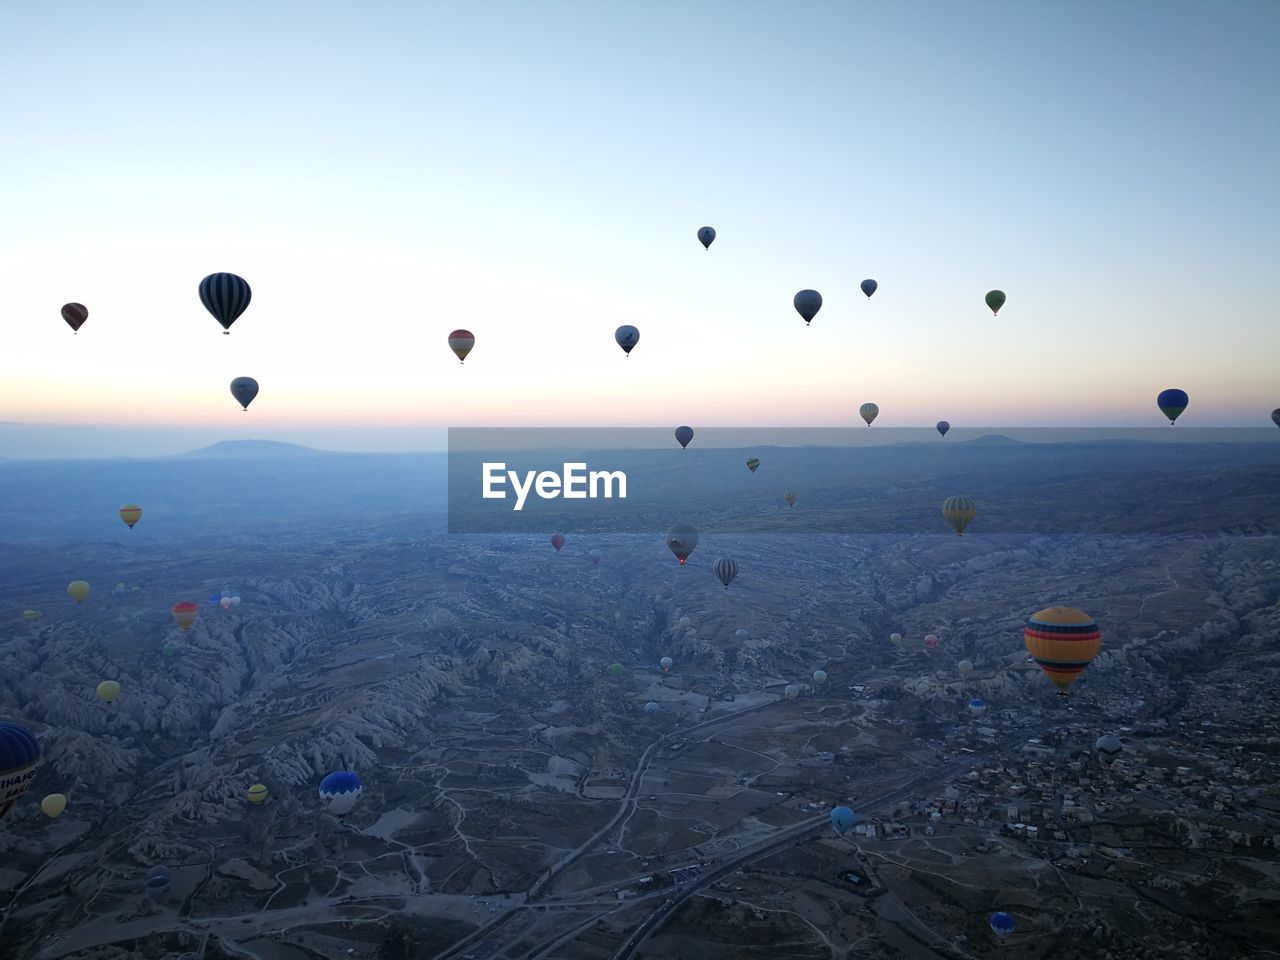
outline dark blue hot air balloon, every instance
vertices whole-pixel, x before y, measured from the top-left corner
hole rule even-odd
[[[0,722],[0,818],[4,817],[17,800],[24,794],[34,780],[40,760],[39,744],[34,735],[26,728],[14,723]]]
[[[1015,922],[1012,915],[1003,911],[992,913],[989,919],[990,926],[996,936],[1002,940],[1009,936],[1015,930]]]
[[[987,707],[987,703],[983,700],[979,698],[974,698],[969,701],[968,707],[971,713],[975,715],[980,715],[986,711]]]
[[[253,377],[237,377],[230,383],[230,391],[237,402],[241,403],[243,410],[247,411],[248,406],[259,393],[259,383]]]
[[[698,240],[702,243],[705,249],[709,249],[710,244],[716,239],[716,231],[711,226],[703,226],[697,232]]]
[[[861,282],[861,289],[868,299],[875,293],[878,287],[877,281],[873,279],[867,279]]]
[[[1162,390],[1157,398],[1157,405],[1169,420],[1171,426],[1187,407],[1189,402],[1188,394],[1183,390],[1175,388]]]
[[[631,325],[622,325],[617,328],[615,332],[615,340],[628,356],[637,343],[640,337],[640,333],[636,327]]]
[[[163,866],[155,866],[149,871],[144,882],[146,892],[149,897],[156,900],[162,900],[168,892],[171,886],[171,879],[168,869]]]
[[[855,819],[855,815],[851,808],[844,806],[838,806],[833,808],[830,814],[830,819],[832,826],[838,834],[843,835],[847,833],[853,827]]]
[[[683,425],[676,428],[674,432],[675,437],[680,444],[682,448],[686,448],[692,440],[694,436],[694,430],[689,426]]]
[[[822,307],[823,300],[821,294],[815,290],[807,289],[798,292],[793,299],[794,307],[808,325]]]
[[[945,437],[951,426],[948,421],[942,420],[937,422],[936,427],[937,430],[941,436]]]
[[[348,771],[337,771],[329,774],[322,780],[319,790],[319,795],[330,811],[341,818],[353,808],[363,791],[362,781],[355,773]]]
[[[242,277],[229,273],[216,273],[205,277],[199,285],[199,296],[204,306],[224,328],[224,334],[228,334],[231,326],[250,304],[252,294],[249,285]]]

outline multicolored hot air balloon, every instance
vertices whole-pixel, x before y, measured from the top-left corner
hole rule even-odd
[[[1173,426],[1176,420],[1185,410],[1189,403],[1189,398],[1186,392],[1177,388],[1169,388],[1160,392],[1157,398],[1157,405]]]
[[[866,279],[859,284],[862,291],[869,300],[874,293],[875,293],[878,288],[877,280],[871,279]]]
[[[554,533],[550,539],[550,543],[558,553],[566,541],[565,537],[558,533]]]
[[[753,457],[746,459],[746,465],[749,471],[754,474],[760,465],[760,459]],[[1276,412],[1280,413],[1280,411]]]
[[[1003,941],[1006,938],[1014,931],[1016,925],[1013,916],[1008,913],[1003,911],[999,911],[991,914],[989,920],[990,927],[999,939]]]
[[[936,423],[936,429],[941,436],[945,437],[951,428],[951,426],[948,421],[941,420]]]
[[[448,345],[462,363],[466,358],[475,345],[475,337],[471,332],[465,329],[456,329],[448,335]]]
[[[263,784],[257,783],[250,786],[247,791],[247,798],[249,802],[256,805],[261,804],[267,800],[269,796],[269,789]]]
[[[4,817],[15,803],[28,789],[35,779],[41,756],[38,741],[30,730],[15,723],[0,721],[0,820]]]
[[[628,357],[633,348],[637,345],[640,335],[638,329],[631,325],[621,325],[615,331],[615,340]]]
[[[1096,621],[1083,611],[1070,607],[1056,606],[1039,611],[1029,619],[1024,632],[1025,645],[1032,657],[1058,689],[1058,696],[1065,699],[1069,694],[1069,689],[1085,668],[1096,656],[1100,648],[1100,630]]]
[[[660,667],[664,673],[669,672],[673,666],[673,659],[668,656],[663,656],[659,662]]]
[[[867,426],[871,425],[878,415],[879,411],[878,405],[874,403],[868,402],[861,405],[859,409],[859,413],[862,419],[866,422]]]
[[[930,650],[936,650],[940,645],[940,639],[934,634],[925,635],[924,642],[924,646]]]
[[[666,545],[676,558],[681,566],[685,565],[686,561],[699,542],[699,536],[697,532],[692,526],[685,524],[676,524],[667,531],[664,540]]]
[[[788,491],[784,493],[783,499],[789,507],[793,507],[797,499],[797,494],[793,491]]]
[[[962,535],[976,515],[976,505],[972,498],[965,496],[951,496],[944,501],[941,508],[942,514],[958,535]]]
[[[687,449],[687,447],[694,437],[694,432],[692,428],[686,425],[675,428],[674,435],[681,447]]]
[[[709,249],[709,247],[716,237],[716,233],[715,229],[709,226],[702,226],[697,232],[697,238],[703,245],[705,249]]]
[[[201,301],[205,307],[224,329],[224,334],[229,334],[231,326],[250,304],[252,294],[248,283],[239,276],[229,273],[215,273],[204,277],[199,286],[199,294]]]
[[[248,407],[258,395],[259,389],[258,382],[253,377],[242,376],[231,380],[230,391],[235,400],[242,405],[243,411],[247,411]]]
[[[78,333],[78,331],[87,319],[88,315],[88,310],[84,305],[76,302],[65,303],[61,308],[61,315],[65,322],[70,326],[74,333]]]
[[[713,568],[715,574],[726,590],[737,575],[738,571],[738,565],[736,561],[730,558],[722,557],[715,561]]]
[[[184,633],[189,630],[197,618],[199,608],[196,603],[188,601],[181,601],[174,604],[171,611],[174,621]]]
[[[141,508],[135,505],[127,505],[119,508],[118,514],[123,522],[131,529],[135,526],[142,514]]]
[[[90,592],[90,585],[85,581],[81,580],[77,580],[70,583],[67,588],[68,595],[77,603],[81,603],[86,599]]]
[[[119,683],[113,680],[104,680],[97,685],[96,690],[96,696],[105,702],[110,703],[117,699],[121,691]]]
[[[602,559],[603,555],[601,550],[597,549],[592,549],[589,554],[589,558],[593,566],[598,566]]]
[[[854,826],[855,819],[855,815],[851,808],[844,806],[837,806],[830,811],[830,821],[833,828],[837,833],[843,836]]]
[[[988,704],[983,700],[978,698],[974,698],[969,701],[968,707],[971,713],[976,716],[985,713]]]
[[[798,292],[793,299],[794,307],[808,326],[822,307],[823,301],[821,294],[814,290],[806,289]]]
[[[998,311],[1002,308],[1006,301],[1006,296],[1004,292],[999,290],[991,290],[985,296],[986,305],[992,310],[993,315],[998,315]]]
[[[363,785],[360,779],[355,773],[348,771],[336,771],[325,776],[319,787],[319,796],[330,812],[341,819],[354,807],[363,791]]]

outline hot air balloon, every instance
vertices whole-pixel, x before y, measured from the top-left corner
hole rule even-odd
[[[197,618],[199,606],[191,601],[181,601],[174,604],[171,611],[174,621],[184,632],[188,631]]]
[[[141,508],[135,505],[127,505],[118,509],[118,516],[131,530],[140,518],[142,514]]]
[[[248,283],[240,277],[229,273],[217,273],[204,277],[199,286],[199,293],[202,303],[209,312],[224,327],[224,334],[229,334],[230,327],[249,305],[252,294]]]
[[[974,666],[971,660],[967,659],[962,659],[958,664],[959,673],[963,676],[969,675],[973,670]]]
[[[971,713],[976,716],[984,713],[988,707],[984,700],[978,698],[974,698],[969,701],[968,707]]]
[[[566,541],[565,537],[557,532],[550,539],[551,544],[558,553]]]
[[[659,713],[659,705],[653,701],[649,701],[644,706],[645,713],[654,714]]]
[[[41,810],[49,819],[55,819],[63,813],[67,805],[67,799],[64,794],[56,793],[45,796],[41,802]]]
[[[229,596],[221,596],[218,601],[219,605],[225,610],[229,610],[233,604],[232,602],[233,598]]]
[[[1010,935],[1015,929],[1015,922],[1013,917],[1009,913],[1002,911],[990,914],[989,923],[991,928],[998,938],[1002,941]]]
[[[952,426],[945,420],[937,421],[936,428],[941,436],[945,437]]]
[[[925,635],[924,642],[924,646],[930,650],[936,650],[940,644],[939,638],[933,634]]]
[[[851,808],[844,806],[837,806],[830,811],[830,821],[832,826],[838,834],[843,835],[847,833],[853,827],[855,820],[855,815]]]
[[[827,679],[827,674],[824,670],[818,669],[813,674],[813,680],[819,684],[825,683]]]
[[[685,524],[676,524],[669,529],[664,537],[667,548],[675,555],[681,566],[685,565],[686,560],[696,547],[700,538],[697,532],[692,526]]]
[[[34,735],[26,728],[15,723],[0,721],[0,820],[4,817],[15,803],[27,790],[35,779],[40,760],[39,744]]]
[[[23,611],[22,616],[23,619],[28,622],[34,622],[42,617],[41,611],[28,609]]]
[[[711,226],[703,226],[697,232],[697,238],[703,245],[705,249],[709,249],[709,247],[716,237],[716,231]]]
[[[801,692],[801,688],[798,685],[792,684],[786,686],[784,689],[784,696],[789,701],[793,701],[797,699]]]
[[[592,549],[589,554],[589,558],[594,566],[598,566],[602,559],[603,555],[601,550],[597,549]]]
[[[475,337],[470,331],[463,329],[458,329],[451,332],[448,337],[448,345],[462,363],[475,345]]]
[[[962,535],[976,515],[976,505],[972,498],[965,496],[951,496],[944,501],[941,508],[944,517],[958,535]]]
[[[683,449],[686,448],[693,438],[694,432],[690,426],[678,426],[674,432],[675,437]]]
[[[639,340],[640,334],[637,328],[631,325],[624,325],[618,327],[615,332],[615,340],[628,356]]]
[[[760,465],[760,459],[752,457],[747,459],[746,464],[749,471],[754,474]],[[1276,412],[1280,413],[1280,411]]]
[[[167,641],[162,648],[161,651],[162,656],[171,657],[176,653],[177,648],[171,641]]]
[[[1103,762],[1109,765],[1122,751],[1123,747],[1121,741],[1113,735],[1108,734],[1099,737],[1095,742],[1094,746]]]
[[[783,499],[789,507],[793,507],[797,499],[797,494],[793,491],[788,491],[784,493]]]
[[[355,773],[348,771],[336,771],[325,776],[319,787],[319,796],[330,812],[342,819],[355,805],[363,791],[363,785],[360,779]]]
[[[612,677],[622,677],[625,673],[625,667],[620,663],[612,663],[608,669]]]
[[[1024,632],[1025,643],[1030,654],[1057,688],[1059,697],[1066,698],[1070,687],[1100,650],[1100,630],[1096,621],[1084,612],[1074,608],[1058,606],[1044,609],[1036,613],[1029,619]]]
[[[1271,414],[1271,419],[1276,426],[1280,428],[1280,408],[1274,409]]]
[[[171,886],[171,879],[168,869],[163,866],[155,866],[147,873],[144,884],[147,895],[156,900],[162,900],[167,894]]]
[[[999,290],[992,290],[987,293],[985,297],[986,304],[992,311],[993,315],[998,315],[998,311],[1002,308],[1006,301],[1006,296],[1004,292]]]
[[[256,805],[261,804],[267,800],[269,796],[269,790],[264,784],[256,783],[249,787],[247,793],[247,798],[249,802]]]
[[[714,573],[727,590],[730,584],[736,576],[738,571],[738,566],[737,562],[729,558],[722,557],[716,560],[713,566]]]
[[[88,309],[83,305],[76,302],[65,303],[61,308],[61,315],[65,322],[70,326],[74,333],[78,333],[78,331],[87,319],[88,315]]]
[[[744,628],[738,628],[735,632],[734,636],[737,641],[741,642],[745,642],[749,637],[748,631]]]
[[[107,703],[115,701],[118,697],[121,691],[119,683],[113,680],[104,680],[97,685],[96,692],[97,697]]]
[[[90,592],[90,585],[85,581],[81,580],[77,580],[70,583],[67,588],[68,595],[77,603],[81,603],[86,599]]]
[[[241,598],[238,594],[234,595],[230,598],[232,607],[236,607],[239,606],[241,602]]]
[[[821,295],[816,290],[806,289],[798,292],[793,299],[793,304],[808,326],[820,309],[823,302]]]
[[[691,625],[691,618],[687,616],[681,616],[678,621],[678,626],[682,628],[689,628]]]
[[[259,384],[254,378],[242,376],[231,380],[230,391],[235,400],[240,403],[245,412],[259,392]]]
[[[869,300],[874,293],[875,293],[878,287],[877,281],[873,279],[865,279],[860,285],[862,291]]]
[[[659,661],[661,669],[665,673],[670,671],[673,665],[673,659],[668,656],[663,656]]]
[[[859,409],[859,414],[869,427],[879,414],[879,405],[869,402],[861,405]]]
[[[1183,390],[1171,387],[1160,392],[1157,398],[1157,405],[1173,426],[1176,420],[1184,411],[1189,403],[1188,394]]]
[[[904,641],[903,635],[895,632],[890,634],[890,642],[895,648],[899,648],[903,645]]]

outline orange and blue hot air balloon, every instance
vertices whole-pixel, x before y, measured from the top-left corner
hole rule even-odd
[[[1063,606],[1055,606],[1037,612],[1028,620],[1024,633],[1026,647],[1033,658],[1058,689],[1058,697],[1068,697],[1070,687],[1099,652],[1101,635],[1098,623],[1082,610]]]

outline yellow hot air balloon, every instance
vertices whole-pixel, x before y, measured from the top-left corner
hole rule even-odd
[[[33,622],[41,618],[42,614],[40,611],[28,609],[29,610],[24,610],[22,615],[23,619],[29,622]]]
[[[1038,611],[1028,620],[1024,633],[1025,644],[1030,654],[1057,688],[1059,697],[1067,698],[1070,687],[1089,663],[1095,658],[1100,648],[1100,630],[1096,621],[1083,611],[1071,607],[1057,606]]]
[[[97,696],[102,700],[108,703],[113,702],[120,694],[120,686],[118,682],[111,680],[105,680],[100,683],[96,689]]]
[[[77,580],[70,583],[67,588],[68,595],[77,603],[81,603],[86,599],[90,592],[90,585],[85,581],[81,580]]]
[[[120,507],[118,512],[121,519],[131,530],[143,514],[141,508],[135,505],[128,505]]]
[[[247,792],[247,797],[250,803],[256,804],[260,804],[264,802],[268,799],[269,793],[268,788],[264,785],[259,783],[251,785]]]
[[[972,498],[965,496],[954,496],[946,499],[942,505],[942,512],[944,517],[956,531],[957,535],[961,535],[976,515],[976,505]]]
[[[48,818],[53,819],[57,818],[65,809],[67,805],[67,799],[64,795],[55,793],[44,797],[41,803],[41,810]]]

